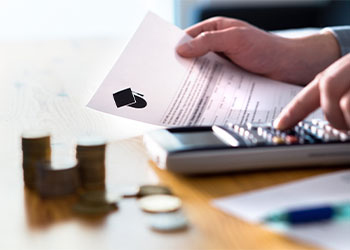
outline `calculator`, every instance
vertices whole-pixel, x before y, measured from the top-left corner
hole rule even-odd
[[[226,126],[182,127],[163,129],[152,131],[144,136],[144,144],[150,157],[160,168],[183,174],[198,174],[244,170],[304,167],[315,167],[341,165],[350,167],[350,132],[339,131],[333,128],[324,120],[301,121],[294,128],[287,130],[276,130],[271,124],[249,123],[243,125],[231,124]]]

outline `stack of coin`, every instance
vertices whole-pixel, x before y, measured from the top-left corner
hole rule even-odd
[[[76,192],[79,187],[80,182],[77,164],[77,160],[67,160],[69,159],[52,162],[42,162],[37,164],[36,169],[36,188],[40,196],[44,198],[52,198],[72,194]]]
[[[106,142],[104,139],[97,137],[83,137],[78,140],[76,152],[76,156],[78,160],[79,166],[79,170],[82,187],[88,190],[105,189],[105,156]]]
[[[49,133],[42,131],[27,131],[22,134],[22,140],[23,162],[23,169],[24,183],[28,188],[35,189],[36,183],[36,164],[41,162],[50,161],[51,155],[50,141],[50,137]]]
[[[107,213],[111,211],[116,210],[118,207],[119,196],[114,196],[110,194],[103,190],[96,190],[94,191],[89,191],[82,194],[80,196],[79,202],[77,203],[73,206],[73,210],[77,213],[89,215],[101,214],[102,213]]]

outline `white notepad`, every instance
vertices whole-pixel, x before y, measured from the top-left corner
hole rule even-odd
[[[221,210],[231,215],[236,216],[253,223],[259,223],[267,215],[276,211],[301,206],[338,203],[339,202],[350,201],[350,170],[347,170],[319,176],[255,191],[248,192],[243,194],[225,197],[213,200],[212,204]],[[325,222],[285,228],[269,228],[282,233],[295,239],[302,240],[325,248],[346,250],[350,249],[350,220],[338,222]]]

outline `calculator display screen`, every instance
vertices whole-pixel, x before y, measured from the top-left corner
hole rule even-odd
[[[187,133],[189,132],[180,133],[182,132],[173,133],[173,137],[174,135],[179,143],[180,142],[182,146],[186,148],[190,147],[191,148],[204,147],[221,146],[225,146],[226,144],[219,139],[215,135],[212,131],[197,131],[199,132],[195,132]]]

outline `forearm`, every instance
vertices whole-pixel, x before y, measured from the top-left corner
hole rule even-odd
[[[321,72],[341,56],[339,45],[334,35],[329,31],[322,31],[319,33],[305,37],[289,39],[285,42],[284,54],[281,59],[280,69],[283,75],[283,81],[304,85],[310,82],[317,74]]]

